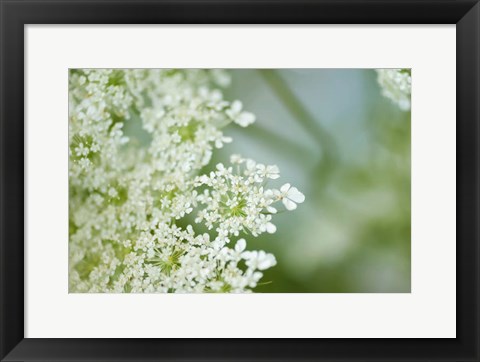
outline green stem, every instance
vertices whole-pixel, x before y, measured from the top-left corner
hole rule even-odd
[[[290,88],[286,81],[285,82],[275,69],[263,69],[259,71],[263,78],[290,113],[303,127],[308,133],[315,137],[322,154],[322,160],[319,167],[316,171],[320,172],[324,178],[329,169],[335,165],[334,161],[338,161],[338,153],[335,141],[326,129],[322,125],[305,107],[299,99]]]
[[[333,151],[324,153],[332,153],[336,147],[333,139],[329,133],[322,127],[321,123],[316,120],[304,106],[285,81],[281,77],[275,69],[261,69],[260,73],[270,87],[294,117],[300,122],[307,132],[315,136],[323,152],[329,149]]]
[[[268,142],[271,146],[276,148],[277,150],[284,151],[287,156],[291,156],[295,159],[302,158],[307,158],[312,155],[303,147],[299,145],[291,140],[276,134],[260,126],[256,122],[246,129],[249,137],[255,137],[259,139],[263,142]]]

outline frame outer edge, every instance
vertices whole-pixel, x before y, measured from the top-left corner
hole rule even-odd
[[[0,359],[7,361],[42,359],[49,359],[49,353],[39,348],[35,351],[40,353],[34,357],[25,355],[20,351],[29,345],[28,340],[23,339],[24,326],[23,303],[23,228],[20,231],[19,222],[23,227],[24,175],[23,165],[16,164],[16,160],[23,160],[24,135],[22,126],[20,131],[12,125],[16,120],[23,119],[23,93],[24,82],[23,66],[20,70],[14,63],[23,57],[24,36],[23,29],[25,14],[21,13],[22,6],[16,8],[13,2],[0,0],[1,28],[0,61],[0,84],[0,137],[1,141],[0,156],[0,216],[2,223],[0,230],[1,295],[0,300]],[[469,341],[463,340],[463,355],[456,358],[446,357],[447,360],[478,361],[479,355],[478,335],[479,319],[478,307],[479,293],[478,280],[479,264],[478,243],[479,239],[478,212],[480,208],[479,175],[479,113],[480,58],[479,53],[480,6],[477,2],[457,25],[457,48],[460,31],[465,31],[464,37],[468,44],[462,48],[463,52],[461,58],[466,65],[465,69],[461,71],[457,60],[457,84],[463,84],[464,93],[457,91],[457,110],[462,105],[462,111],[457,112],[457,123],[464,110],[466,118],[473,115],[473,119],[463,121],[468,124],[463,129],[464,135],[467,145],[461,145],[457,141],[458,155],[469,152],[457,167],[463,174],[462,180],[465,191],[458,195],[461,205],[469,205],[475,212],[471,215],[463,215],[467,223],[457,218],[458,222],[473,234],[463,233],[463,239],[476,238],[470,245],[458,251],[457,256],[461,255],[472,264],[465,266],[457,265],[463,276],[473,277],[463,284],[463,293],[456,307],[475,312],[467,326],[462,332],[474,331]],[[469,300],[466,288],[476,289],[475,300]],[[9,85],[8,93],[14,95],[6,96],[5,86]],[[61,0],[55,2],[66,5],[67,1]],[[15,72],[6,72],[7,69],[19,70]],[[22,241],[16,244],[11,240]],[[464,30],[462,23],[467,24]],[[471,81],[472,73],[475,80]],[[68,359],[75,359],[73,355]],[[464,316],[463,320],[469,319]]]
[[[24,65],[24,27],[21,10],[11,2],[0,0],[1,20],[1,53],[0,57],[1,65],[1,89],[0,137],[1,141],[0,154],[0,215],[1,219],[0,232],[0,268],[1,272],[0,319],[1,332],[0,341],[0,359],[4,358],[10,351],[24,339],[24,129],[23,125],[24,115],[24,66],[18,66],[19,61]]]
[[[464,360],[480,361],[479,339],[480,315],[479,310],[480,290],[479,286],[480,242],[479,212],[480,208],[480,73],[480,4],[478,1],[457,24],[457,157],[457,239],[462,241],[457,243],[457,336],[460,340]],[[468,290],[473,290],[473,299],[469,297]]]

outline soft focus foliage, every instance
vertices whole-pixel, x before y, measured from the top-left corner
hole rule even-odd
[[[306,201],[294,213],[276,215],[275,222],[279,229],[274,236],[266,233],[248,242],[250,247],[263,249],[275,255],[278,264],[265,272],[264,280],[272,282],[256,287],[255,292],[309,293],[318,292],[332,293],[377,292],[410,292],[411,268],[411,213],[410,110],[404,111],[394,102],[383,95],[377,72],[370,69],[283,69],[279,70],[232,70],[232,85],[225,94],[231,98],[240,98],[246,107],[258,116],[256,123],[246,129],[233,128],[229,134],[236,140],[224,148],[227,153],[240,153],[264,163],[276,163],[280,168],[284,178],[299,188],[306,195]],[[228,156],[221,152],[215,154],[215,162],[226,161]]]

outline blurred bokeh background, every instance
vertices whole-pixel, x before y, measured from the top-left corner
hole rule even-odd
[[[211,165],[228,160],[230,154],[237,153],[266,164],[275,164],[280,167],[281,178],[271,182],[275,187],[290,182],[305,194],[307,200],[293,212],[280,213],[273,218],[278,230],[274,235],[264,234],[257,238],[247,238],[248,250],[261,249],[272,253],[276,256],[278,264],[265,272],[262,285],[256,287],[255,292],[324,292],[328,293],[361,292],[410,292],[411,281],[410,164],[410,112],[401,111],[393,102],[382,96],[375,71],[370,69],[291,69],[287,70],[231,70],[232,83],[225,93],[225,98],[242,100],[245,109],[256,114],[258,122],[244,129],[231,125],[223,131],[235,141],[215,153]]]

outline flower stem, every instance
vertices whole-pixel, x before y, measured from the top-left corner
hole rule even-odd
[[[309,134],[313,135],[318,143],[319,148],[322,154],[322,159],[317,170],[324,178],[328,172],[338,160],[338,153],[337,146],[334,139],[322,125],[306,108],[290,88],[286,81],[280,75],[275,69],[260,69],[260,74],[281,102]]]

